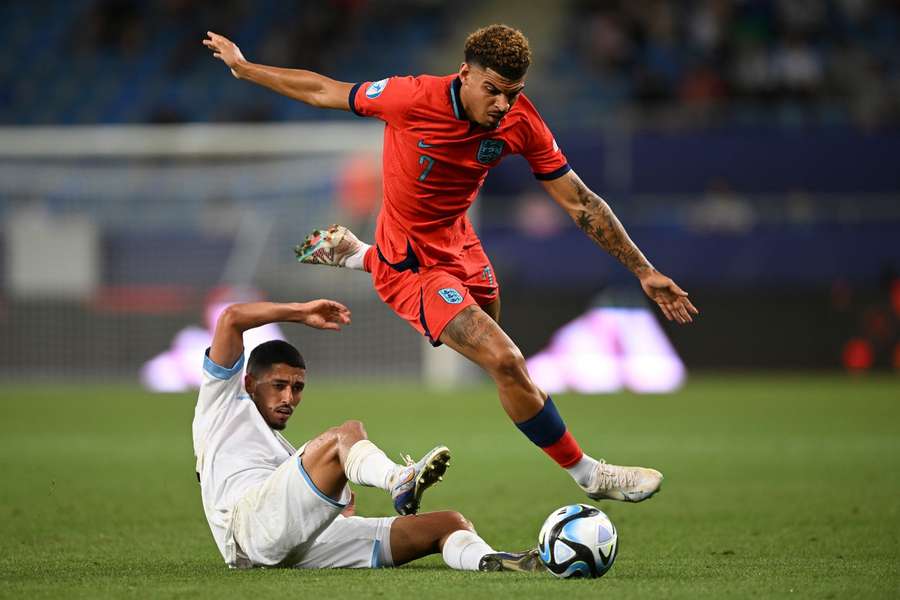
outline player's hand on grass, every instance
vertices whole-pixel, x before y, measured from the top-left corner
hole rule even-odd
[[[301,304],[300,310],[301,314],[299,321],[311,327],[328,330],[340,330],[342,325],[349,324],[351,320],[351,313],[347,307],[337,302],[330,300],[315,300],[313,301]]]
[[[668,320],[673,320],[681,324],[686,324],[692,322],[692,315],[700,314],[688,298],[688,293],[684,291],[670,278],[657,271],[653,270],[639,278],[644,291],[660,308]]]
[[[238,46],[225,37],[208,30],[207,37],[202,43],[213,51],[213,56],[223,61],[231,70],[233,76],[240,79],[236,69],[241,63],[245,63],[246,61]]]

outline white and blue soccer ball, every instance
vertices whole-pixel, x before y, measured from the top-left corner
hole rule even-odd
[[[540,557],[543,563],[551,573],[560,578],[597,578],[605,574],[612,566],[616,558],[618,546],[617,531],[607,515],[595,507],[585,504],[574,504],[557,509],[546,519],[539,533],[538,546]]]

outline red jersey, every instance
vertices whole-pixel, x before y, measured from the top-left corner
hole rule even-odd
[[[496,129],[487,129],[471,123],[464,113],[459,94],[461,83],[456,75],[441,77],[423,75],[416,77],[392,77],[375,82],[358,83],[350,90],[349,105],[354,114],[379,118],[385,122],[383,153],[383,207],[378,217],[376,245],[383,261],[401,268],[455,263],[474,234],[465,212],[474,200],[489,170],[509,154],[524,155],[538,179],[551,180],[563,175],[571,169],[548,128],[529,99],[522,93]]]

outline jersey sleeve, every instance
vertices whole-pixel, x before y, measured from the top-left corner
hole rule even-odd
[[[194,450],[196,458],[196,471],[199,478],[202,473],[206,446],[210,434],[222,420],[227,413],[228,403],[233,401],[241,390],[241,375],[244,363],[244,356],[243,351],[233,366],[227,367],[217,364],[209,358],[209,348],[204,355],[203,370],[203,378],[200,388],[192,428]]]
[[[203,370],[203,378],[198,397],[197,414],[205,414],[216,411],[226,402],[234,398],[240,391],[242,381],[240,375],[243,369],[244,361],[244,354],[242,354],[231,367],[220,366],[209,358],[209,348],[204,355]]]
[[[372,82],[364,82],[355,84],[352,88],[349,95],[349,105],[352,112],[358,116],[369,117],[374,117],[393,125],[401,125],[407,117],[409,110],[418,94],[421,85],[418,78],[410,76],[399,77],[395,76]]]
[[[560,177],[571,170],[566,158],[556,142],[549,128],[535,110],[529,117],[529,124],[530,134],[525,148],[522,154],[530,165],[534,176],[539,180],[549,181]]]

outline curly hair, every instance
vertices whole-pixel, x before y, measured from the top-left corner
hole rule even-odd
[[[479,29],[468,36],[465,43],[465,61],[470,64],[475,64],[484,68],[490,68],[505,78],[514,80],[522,78],[525,74],[531,62],[531,53],[528,40],[521,31],[502,24],[494,24]]]

